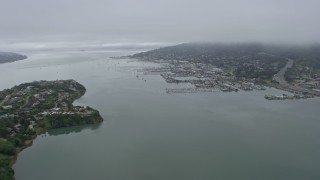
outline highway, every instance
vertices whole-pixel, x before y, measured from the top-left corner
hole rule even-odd
[[[279,83],[279,85],[281,89],[296,93],[306,93],[317,96],[320,96],[320,92],[314,91],[297,86],[295,86],[290,84],[286,81],[284,76],[287,70],[288,69],[292,67],[294,62],[292,59],[287,58],[287,63],[278,73],[273,76],[273,80]]]
[[[287,59],[288,61],[286,65],[276,74],[273,76],[273,80],[277,82],[281,85],[284,86],[289,86],[287,87],[292,86],[286,81],[284,76],[286,71],[293,66],[293,60],[291,59]]]

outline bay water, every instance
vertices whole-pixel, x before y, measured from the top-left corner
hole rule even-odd
[[[220,92],[184,94],[166,94],[165,88],[175,88],[180,85],[168,84],[158,75],[141,75],[141,68],[160,66],[156,64],[129,59],[112,59],[108,57],[131,54],[135,52],[117,51],[66,51],[62,52],[39,52],[28,54],[29,59],[0,65],[0,89],[10,88],[21,83],[39,80],[74,79],[88,88],[86,94],[75,102],[76,105],[90,106],[100,111],[105,121],[99,125],[64,128],[50,131],[37,137],[31,146],[20,153],[14,167],[16,180],[68,180],[72,179],[83,180],[108,180],[207,180],[211,179],[226,180],[267,180],[300,179],[316,180],[320,179],[320,98],[303,100],[269,101],[264,99],[264,94],[281,94],[285,92],[268,87],[267,91],[237,92],[226,93]]]

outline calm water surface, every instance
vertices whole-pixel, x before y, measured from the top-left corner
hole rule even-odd
[[[0,65],[0,89],[9,88],[20,83],[38,80],[74,79],[86,86],[87,92],[81,99],[77,100],[75,104],[91,106],[99,110],[105,121],[100,126],[86,126],[67,128],[51,131],[36,138],[32,146],[20,153],[14,168],[17,180],[68,180],[72,179],[83,180],[91,179],[96,180],[108,179],[113,180],[199,180],[215,179],[222,180],[271,180],[297,179],[320,180],[320,102],[319,98],[295,101],[268,101],[263,98],[264,94],[282,93],[282,91],[271,89],[264,91],[229,93],[166,94],[164,89],[178,86],[166,84],[160,76],[154,75],[136,77],[138,68],[158,66],[156,64],[127,60],[113,60],[107,57],[127,54],[133,52],[51,52],[31,54],[28,60]]]

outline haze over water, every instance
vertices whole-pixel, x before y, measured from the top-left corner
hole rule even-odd
[[[29,59],[22,61],[0,65],[0,89],[10,88],[21,83],[38,80],[75,79],[87,88],[87,93],[74,104],[88,105],[98,109],[105,120],[100,126],[91,126],[67,128],[51,131],[45,135],[38,136],[33,145],[20,153],[14,168],[17,180],[27,180],[44,179],[48,180],[65,179],[76,179],[81,180],[94,179],[129,180],[198,179],[233,179],[242,180],[255,179],[264,180],[302,179],[315,180],[320,178],[320,123],[320,98],[303,100],[283,101],[268,101],[263,98],[265,94],[283,93],[283,91],[272,89],[265,91],[222,93],[166,94],[165,89],[178,86],[168,84],[158,75],[141,75],[137,79],[138,70],[144,67],[153,67],[159,65],[133,60],[114,60],[107,57],[130,54],[134,52],[42,52],[29,55]],[[141,78],[147,79],[145,83]]]

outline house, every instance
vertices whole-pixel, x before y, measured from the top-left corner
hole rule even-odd
[[[34,129],[33,125],[30,124],[28,127],[29,130],[33,130]]]
[[[3,109],[6,110],[12,109],[13,106],[12,105],[8,105],[6,106],[2,106]]]
[[[17,124],[13,127],[18,130],[20,129],[22,125],[21,124]]]

